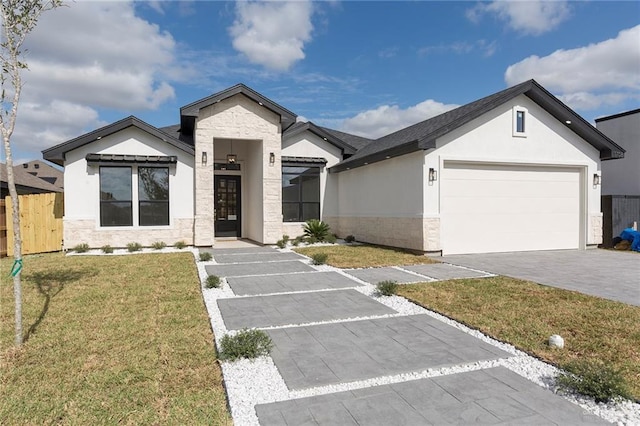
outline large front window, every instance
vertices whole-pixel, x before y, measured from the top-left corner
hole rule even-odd
[[[100,171],[100,225],[104,227],[115,226],[164,226],[169,225],[169,167],[101,166]],[[133,207],[137,207],[137,221],[134,221],[135,212]],[[133,185],[137,183],[137,192]],[[137,182],[134,176],[137,173]]]
[[[160,168],[138,167],[138,188],[139,210],[139,226],[169,225],[169,172],[168,168]]]
[[[100,167],[100,222],[101,226],[132,226],[132,171],[131,167]]]
[[[282,202],[283,220],[286,222],[302,222],[312,219],[320,219],[320,167],[296,166],[283,166],[282,171]]]

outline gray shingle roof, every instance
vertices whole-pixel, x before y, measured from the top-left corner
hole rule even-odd
[[[533,80],[530,80],[418,123],[382,137],[363,147],[356,154],[331,168],[331,172],[337,172],[423,149],[435,148],[435,140],[523,93],[564,123],[567,119],[571,121],[570,129],[601,151],[601,159],[619,158],[625,151]]]
[[[17,187],[37,189],[33,192],[62,192],[62,189],[48,182],[29,173],[23,169],[22,165],[13,166],[14,174],[14,181]],[[0,163],[0,186],[7,188],[8,186],[7,168],[6,163]]]
[[[307,130],[315,134],[319,137],[328,142],[341,149],[344,154],[350,155],[355,153],[356,149],[342,139],[329,132],[325,129],[318,126],[311,122],[297,122],[283,132],[283,138],[288,137],[292,137]]]
[[[375,140],[340,131],[324,127],[319,127],[322,129],[340,139],[346,143],[350,145],[357,150],[361,149],[374,141]]]

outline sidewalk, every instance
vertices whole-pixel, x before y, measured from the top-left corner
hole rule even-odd
[[[524,354],[506,345],[476,337],[464,327],[455,326],[398,297],[373,297],[373,283],[398,276],[401,282],[430,281],[452,278],[486,276],[483,272],[444,264],[402,268],[385,268],[340,271],[326,266],[314,267],[302,256],[265,247],[233,249],[213,249],[214,261],[201,268],[201,272],[227,278],[223,289],[203,290],[217,339],[227,332],[247,327],[263,328],[275,343],[270,359],[221,364],[235,424],[290,425],[313,424],[334,425],[496,424],[500,423],[533,424],[605,424],[604,420],[512,371],[508,367],[518,366]]]

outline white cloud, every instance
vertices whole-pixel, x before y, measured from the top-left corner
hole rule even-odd
[[[564,50],[558,50],[545,57],[531,56],[508,67],[505,73],[505,81],[509,86],[533,78],[550,90],[556,93],[572,107],[580,109],[594,109],[603,104],[614,105],[630,98],[638,98],[640,89],[640,50],[637,45],[640,38],[640,25],[622,31],[614,38],[579,48]]]
[[[444,104],[430,99],[422,102],[416,105],[403,109],[395,105],[383,105],[371,110],[362,112],[351,118],[345,119],[339,128],[346,132],[370,138],[378,138],[450,110],[459,106],[452,104]]]
[[[272,2],[238,1],[236,5],[236,19],[233,25],[229,30],[233,40],[233,47],[245,55],[252,62],[277,71],[287,71],[294,63],[305,58],[304,45],[311,40],[311,33],[313,29],[311,18],[313,11],[313,5],[309,0],[304,1]]]
[[[512,30],[526,34],[535,35],[539,35],[554,29],[561,23],[568,19],[570,15],[570,9],[567,1],[529,0],[504,1],[498,0],[488,3],[479,3],[474,7],[467,10],[466,15],[468,19],[474,22],[479,22],[483,14],[491,14],[506,22]]]
[[[154,109],[175,96],[170,81],[178,79],[185,72],[176,65],[176,43],[171,35],[137,16],[132,2],[119,1],[115,2],[73,2],[55,10],[44,13],[37,26],[26,40],[28,70],[23,73],[24,86],[14,140],[16,148],[37,151],[65,141],[103,124],[98,117],[98,108],[121,110],[127,115],[138,110]]]

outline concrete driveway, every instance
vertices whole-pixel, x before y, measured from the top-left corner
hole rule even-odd
[[[595,250],[571,250],[455,255],[445,256],[441,259],[445,262],[507,276],[531,281],[551,286],[580,292],[633,305],[640,306],[640,254],[631,252],[619,252],[608,250],[593,249]]]

